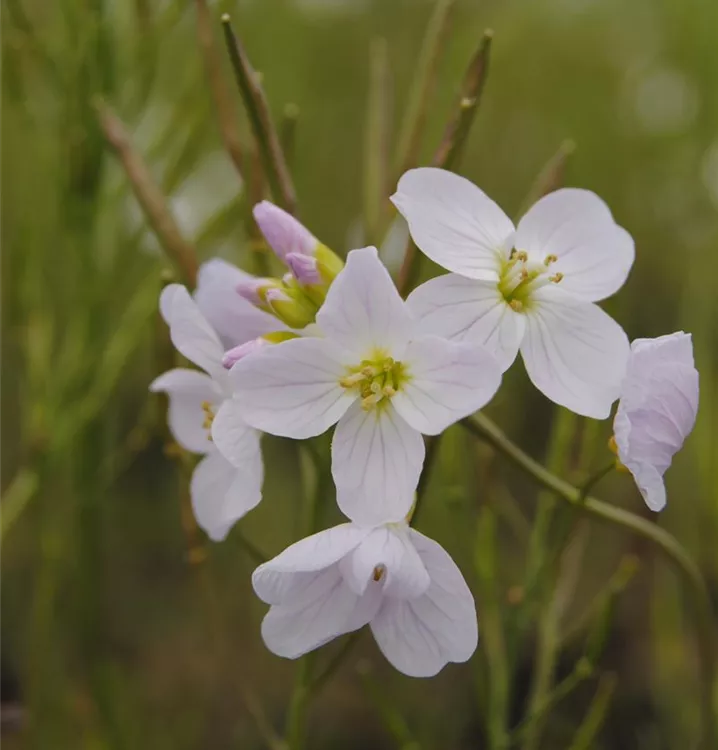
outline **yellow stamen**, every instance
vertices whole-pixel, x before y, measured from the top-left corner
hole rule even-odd
[[[516,312],[520,312],[522,311],[524,306],[522,302],[521,301],[517,299],[512,299],[509,304],[512,309]]]
[[[560,272],[557,272],[557,273],[549,277],[549,281],[553,282],[554,283],[560,283],[564,276],[564,274]]]
[[[548,267],[551,264],[557,262],[558,259],[556,255],[552,254],[548,254],[544,260],[544,264]]]
[[[374,568],[372,579],[376,582],[379,582],[382,578],[384,574],[385,570],[384,565],[379,565]]]

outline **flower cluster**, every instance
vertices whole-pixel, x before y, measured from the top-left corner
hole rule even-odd
[[[170,285],[161,293],[160,308],[176,350],[204,371],[177,368],[158,377],[150,388],[169,394],[169,425],[175,440],[187,451],[204,455],[191,478],[191,497],[197,520],[213,540],[223,540],[234,523],[260,502],[263,476],[261,432],[302,440],[318,435],[335,425],[330,462],[340,510],[350,521],[297,542],[253,572],[253,589],[270,607],[261,627],[266,645],[278,655],[294,659],[340,635],[369,625],[381,651],[396,668],[411,676],[433,676],[449,662],[465,662],[476,649],[478,633],[474,599],[459,570],[444,548],[409,526],[425,455],[424,435],[435,435],[486,405],[499,388],[502,375],[520,351],[531,381],[551,400],[582,415],[603,420],[620,397],[614,425],[617,460],[631,472],[648,506],[657,511],[666,503],[662,476],[694,423],[699,394],[690,336],[683,333],[629,343],[623,329],[596,304],[622,287],[634,260],[634,242],[595,193],[563,188],[539,200],[515,226],[498,206],[469,181],[441,169],[414,169],[402,176],[392,201],[406,220],[417,247],[450,272],[426,282],[403,300],[373,246],[350,251],[345,263],[295,219],[266,201],[255,207],[254,216],[268,243],[288,269],[282,279],[255,278],[217,259],[203,265],[193,299],[183,286]]]

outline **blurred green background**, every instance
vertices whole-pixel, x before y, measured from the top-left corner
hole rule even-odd
[[[265,607],[251,593],[252,562],[234,531],[221,546],[187,537],[185,482],[164,450],[164,406],[146,387],[167,364],[170,349],[155,307],[168,262],[145,223],[117,160],[104,144],[91,103],[100,94],[121,116],[201,259],[219,255],[252,269],[241,183],[222,147],[197,39],[195,5],[187,0],[2,0],[2,739],[9,748],[257,748],[267,746],[266,722],[281,733],[295,665],[272,656],[260,642],[259,623]],[[702,383],[698,425],[668,474],[669,506],[655,522],[674,533],[698,561],[718,605],[718,110],[718,4],[713,0],[459,0],[438,75],[419,161],[428,162],[456,100],[464,69],[486,27],[495,29],[491,71],[460,170],[515,215],[541,168],[567,137],[577,144],[565,182],[597,191],[636,240],[637,260],[626,287],[605,305],[633,337],[692,331]],[[537,488],[455,427],[445,438],[418,525],[455,556],[476,594],[484,638],[469,665],[450,665],[435,679],[416,682],[391,670],[366,635],[311,706],[309,748],[484,748],[495,685],[496,633],[511,631],[520,608],[528,530],[536,508]],[[278,123],[288,102],[300,111],[291,163],[303,222],[340,253],[361,244],[371,39],[384,38],[389,66],[389,154],[395,143],[432,4],[419,0],[251,0],[210,4],[221,56],[219,15],[229,11],[262,80]],[[571,548],[583,554],[565,564],[558,584],[570,593],[561,614],[558,680],[569,674],[593,625],[583,615],[628,554],[638,556],[640,567],[616,605],[596,672],[550,712],[541,748],[568,748],[597,691],[610,684],[613,698],[590,747],[633,750],[688,747],[696,737],[698,676],[693,624],[682,586],[649,546],[587,520],[576,526]],[[301,535],[300,456],[291,442],[265,438],[266,501],[240,524],[241,532],[272,556]],[[515,365],[488,411],[531,455],[544,459],[554,411]],[[521,720],[534,664],[534,634],[529,627],[517,644],[508,712],[511,725]],[[589,446],[583,466],[564,456],[562,473],[579,481],[606,461],[607,422],[595,433],[579,423],[576,434]],[[648,516],[629,477],[615,474],[596,490],[600,498]],[[385,249],[394,268],[405,241],[400,238]],[[232,84],[244,144],[250,134]],[[322,526],[339,518],[326,497]],[[323,662],[340,646],[336,643],[319,653]]]

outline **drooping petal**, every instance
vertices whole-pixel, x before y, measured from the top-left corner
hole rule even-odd
[[[643,497],[651,510],[658,511],[665,507],[666,499],[663,475],[695,424],[699,394],[698,373],[693,364],[691,336],[680,332],[655,339],[640,339],[633,342],[626,377],[622,386],[621,398],[614,422],[614,432],[620,461],[630,470]]]
[[[258,456],[261,464],[260,445],[260,437],[258,432],[244,421],[241,416],[241,408],[235,399],[231,398],[224,401],[217,412],[211,427],[212,440],[221,454],[233,465],[238,468],[256,465]]]
[[[550,264],[551,273],[562,273],[562,289],[588,301],[598,301],[615,293],[625,282],[635,257],[634,243],[630,235],[615,223],[606,204],[594,193],[583,189],[565,188],[549,194],[538,201],[518,223],[515,242],[516,249],[527,252],[531,260],[542,263],[552,255],[557,259]]]
[[[402,520],[409,512],[425,455],[424,443],[421,435],[396,412],[391,404],[365,412],[357,400],[337,424],[332,443],[332,472],[337,488],[337,501],[342,512],[353,521],[364,526],[374,526],[389,522]]]
[[[193,473],[190,485],[191,501],[196,520],[213,541],[223,541],[233,524],[260,503],[263,477],[261,459],[239,470],[230,463],[217,451],[212,451],[198,464]]]
[[[186,288],[178,284],[171,284],[163,289],[160,298],[160,311],[170,330],[170,337],[174,346],[182,355],[204,370],[219,383],[225,383],[226,373],[222,365],[224,348],[217,334],[202,314]]]
[[[430,586],[430,579],[425,567],[408,536],[408,528],[396,529],[385,525],[372,531],[353,552],[342,559],[340,563],[340,569],[345,580],[354,592],[362,596],[370,583],[382,583],[384,595],[399,598],[415,598],[422,595]]]
[[[168,424],[173,437],[181,447],[193,453],[206,453],[212,449],[212,443],[209,437],[209,430],[203,426],[207,416],[203,404],[208,404],[213,410],[222,399],[211,378],[202,372],[180,368],[164,372],[150,384],[149,390],[153,392],[166,392],[169,397]]]
[[[326,339],[309,337],[295,339],[262,348],[235,364],[230,373],[230,378],[243,420],[255,428],[274,435],[302,439],[320,434],[337,421],[355,399],[354,393],[341,387],[338,381],[347,374],[342,352]]]
[[[427,677],[435,675],[449,662],[463,662],[468,660],[477,648],[478,630],[474,599],[460,571],[446,551],[438,543],[411,529],[410,537],[431,579],[430,586],[423,595],[415,599],[397,599],[385,597],[378,613],[371,623],[371,628],[380,649],[391,664],[400,671],[410,676]]]
[[[448,426],[483,407],[497,391],[501,381],[501,370],[495,358],[482,347],[476,344],[455,342],[433,336],[413,340],[407,349],[405,357],[409,380],[393,398],[392,403],[400,415],[415,429],[425,434],[435,435],[443,431]]]
[[[300,597],[287,604],[272,606],[262,622],[261,631],[265,644],[273,653],[286,658],[294,659],[349,631],[349,623],[356,610],[359,598],[344,582],[336,564],[328,568],[312,574]]]
[[[422,335],[430,334],[454,340],[480,344],[495,356],[502,370],[506,371],[516,358],[525,329],[525,318],[509,306],[499,291],[496,283],[471,279],[455,274],[446,274],[430,280],[416,288],[407,299],[407,305],[417,321],[417,329]]]
[[[379,259],[375,248],[368,247],[349,252],[345,266],[331,285],[324,303],[317,316],[317,322],[325,335],[361,359],[371,356],[374,350],[382,350],[399,361],[413,330],[412,319],[388,272]]]
[[[427,256],[448,270],[469,278],[490,280],[498,278],[501,259],[508,257],[515,227],[500,207],[471,182],[451,172],[434,168],[420,168],[407,171],[399,181],[397,189],[391,200],[407,221],[414,242]]]
[[[333,565],[359,545],[371,531],[346,523],[320,532],[296,542],[274,558],[259,566],[254,572],[252,578],[253,587],[258,597],[269,604],[286,604],[302,598],[305,587],[309,585],[314,578],[314,574]]]
[[[595,304],[581,301],[551,285],[537,290],[532,297],[532,305],[526,314],[527,328],[521,350],[528,374],[534,385],[553,401],[579,414],[598,419],[604,419],[609,415],[612,404],[619,395],[620,384],[625,374],[629,351],[629,345],[625,332],[616,322]]]
[[[200,266],[194,298],[201,312],[220,337],[224,348],[229,349],[268,333],[286,329],[286,325],[273,316],[259,309],[240,296],[236,290],[238,284],[251,280],[253,277],[231,264],[219,258],[214,258]]]

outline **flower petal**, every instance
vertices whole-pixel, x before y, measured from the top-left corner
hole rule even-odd
[[[471,279],[455,274],[446,274],[430,280],[415,289],[407,299],[407,305],[418,322],[417,329],[422,335],[430,334],[453,340],[478,343],[495,356],[502,370],[506,371],[516,358],[525,329],[525,319],[508,305],[499,291],[496,283]]]
[[[400,415],[415,429],[425,434],[436,435],[455,422],[481,408],[494,396],[501,382],[501,370],[495,358],[479,345],[455,342],[433,336],[413,340],[407,349],[405,361],[410,379],[392,399],[392,404]]]
[[[212,423],[211,432],[213,441],[220,453],[233,465],[238,468],[261,465],[260,437],[258,432],[241,419],[241,409],[236,401],[230,398],[224,401],[220,407]]]
[[[303,597],[304,588],[313,580],[313,574],[334,564],[360,544],[370,531],[349,523],[345,523],[320,532],[296,542],[274,558],[259,566],[254,572],[252,578],[253,587],[258,597],[269,604],[286,604]]]
[[[244,420],[255,428],[274,435],[302,439],[320,434],[337,421],[355,399],[355,394],[341,387],[338,382],[347,372],[342,360],[343,353],[328,340],[317,338],[299,338],[262,348],[236,363],[230,373],[230,379],[235,391],[234,395]]]
[[[261,499],[261,487],[263,479],[261,456],[258,463],[248,466],[244,471],[232,466],[218,451],[211,452],[198,464],[193,473],[190,485],[190,490],[192,505],[197,522],[213,541],[222,541],[236,521],[258,505]]]
[[[214,408],[222,399],[210,377],[202,372],[181,368],[164,372],[150,384],[149,390],[153,392],[166,392],[169,397],[168,424],[173,437],[182,448],[194,453],[206,453],[212,450],[212,443],[209,437],[209,431],[203,427],[206,417],[202,403],[208,403]]]
[[[302,596],[288,604],[272,606],[262,622],[261,631],[265,644],[273,653],[286,658],[294,659],[349,631],[349,625],[356,610],[359,598],[344,582],[337,565],[308,575],[312,578],[304,588]]]
[[[598,419],[604,419],[609,415],[612,404],[619,395],[620,384],[626,371],[629,349],[628,340],[622,328],[600,308],[592,303],[581,301],[551,285],[537,290],[532,297],[532,305],[527,314],[527,331],[521,346],[521,351],[530,379],[549,399],[579,414]]]
[[[442,169],[420,168],[407,171],[399,181],[397,189],[391,200],[407,221],[414,242],[429,258],[450,271],[474,279],[497,279],[501,260],[508,255],[514,230],[513,224],[500,207],[471,182],[460,176]]]
[[[337,501],[342,512],[353,521],[364,526],[375,526],[383,523],[403,520],[410,510],[425,454],[424,442],[419,432],[409,426],[390,404],[383,407],[365,411],[357,400],[337,424],[332,443],[332,472],[337,488]]]
[[[226,373],[222,365],[224,348],[217,334],[202,314],[186,288],[178,284],[171,284],[163,289],[160,298],[160,311],[170,330],[170,337],[175,348],[185,357],[208,373],[213,379],[222,384],[226,382]]]
[[[408,676],[427,677],[435,675],[449,662],[463,662],[468,660],[477,648],[478,630],[474,599],[461,573],[451,558],[441,546],[418,532],[410,530],[410,537],[431,579],[431,583],[425,594],[415,599],[404,600],[385,597],[378,613],[371,623],[371,628],[380,649],[393,666]]]
[[[691,337],[682,332],[654,339],[639,339],[632,343],[627,375],[622,385],[621,398],[614,422],[614,432],[620,461],[632,472],[637,485],[649,508],[657,512],[665,506],[666,498],[663,475],[694,425],[697,413],[699,396],[699,377],[693,363]]]
[[[412,319],[387,270],[379,259],[375,247],[352,250],[348,255],[345,267],[338,275],[330,287],[325,301],[317,316],[317,322],[325,335],[360,358],[367,358],[375,349],[384,350],[396,359],[400,359],[413,328]]]
[[[408,528],[397,530],[384,526],[372,531],[353,552],[342,559],[339,565],[345,580],[355,593],[362,595],[371,583],[382,583],[384,595],[399,598],[415,598],[422,595],[428,588],[430,584],[429,576],[408,535]]]
[[[634,243],[630,235],[615,223],[607,206],[598,196],[587,190],[564,188],[549,194],[538,201],[518,223],[515,244],[517,249],[525,251],[533,261],[543,263],[547,256],[553,255],[558,259],[551,264],[551,272],[563,274],[561,285],[563,290],[574,294],[587,301],[598,301],[615,293],[625,282],[635,257]]]
[[[257,308],[238,294],[236,288],[239,283],[248,281],[254,277],[220,258],[214,258],[200,266],[194,296],[200,311],[219,335],[225,349],[229,349],[268,333],[287,329],[285,324],[272,315]]]

